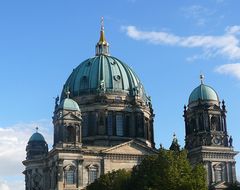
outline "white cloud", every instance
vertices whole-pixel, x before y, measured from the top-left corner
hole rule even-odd
[[[194,23],[199,26],[203,26],[205,25],[207,21],[206,17],[213,14],[210,10],[202,6],[198,5],[192,5],[188,7],[182,7],[181,10],[187,19],[195,20],[194,21]]]
[[[231,63],[233,64],[228,64],[222,65],[216,68],[215,71],[221,74],[230,75],[234,77],[235,77],[240,80],[240,63]]]
[[[24,180],[19,180],[19,178],[23,179],[23,173],[24,167],[21,162],[25,159],[26,155],[25,149],[28,141],[30,137],[35,131],[35,127],[38,126],[39,128],[39,132],[43,134],[47,142],[51,143],[50,139],[52,139],[52,134],[51,132],[52,126],[50,122],[46,120],[36,121],[38,122],[24,123],[19,123],[12,126],[0,127],[0,161],[1,159],[0,166],[1,170],[0,171],[0,179],[4,179],[0,181],[0,190],[11,190],[20,189],[19,185],[24,188]]]
[[[0,182],[0,189],[3,190],[10,190],[10,187],[4,182]]]
[[[185,37],[172,34],[167,32],[157,31],[143,31],[139,30],[134,26],[127,26],[122,28],[131,39],[146,41],[150,43],[162,45],[169,45],[190,48],[200,48],[204,51],[204,55],[212,56],[221,55],[234,60],[240,59],[240,48],[238,35],[240,31],[240,26],[235,26],[227,27],[226,32],[222,35],[218,36],[208,35],[199,35],[185,36]]]
[[[24,184],[24,179],[20,181],[19,180],[13,181],[0,181],[0,190],[17,190],[15,189],[19,190],[23,190],[25,189]]]

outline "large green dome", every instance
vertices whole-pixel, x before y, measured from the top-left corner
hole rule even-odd
[[[99,92],[110,93],[125,93],[131,96],[138,94],[141,97],[145,97],[144,89],[142,84],[137,76],[130,67],[118,59],[112,56],[104,54],[101,54],[83,61],[78,67],[76,67],[73,71],[67,80],[64,86],[61,99],[66,97],[64,91],[68,90],[71,92],[70,97],[74,97],[79,96],[86,94],[91,94]]]
[[[209,86],[204,84],[200,84],[199,86],[194,89],[190,95],[189,100],[189,104],[193,102],[200,100],[198,99],[203,100],[210,100],[219,102],[219,100],[218,96],[216,92],[213,88]]]

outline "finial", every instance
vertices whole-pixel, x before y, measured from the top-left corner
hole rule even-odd
[[[204,80],[204,75],[202,74],[200,74],[200,79],[202,85]]]
[[[173,141],[176,141],[177,139],[175,132],[173,134]]]
[[[35,130],[36,128],[36,133],[38,133],[38,129],[40,128],[36,127]]]
[[[102,15],[101,20],[101,31],[104,31],[104,17]]]
[[[96,45],[96,55],[109,55],[109,45],[106,40],[105,38],[104,29],[104,19],[105,18],[101,17],[101,24],[100,37],[98,43]]]
[[[68,90],[67,89],[66,94],[66,95],[68,99],[70,95],[70,91]]]

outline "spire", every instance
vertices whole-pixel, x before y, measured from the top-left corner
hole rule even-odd
[[[102,16],[101,20],[101,24],[100,37],[98,43],[96,45],[96,55],[102,55],[100,54],[109,55],[109,45],[106,40],[105,38],[104,29],[104,19]]]
[[[170,145],[170,150],[178,152],[180,151],[180,144],[179,146],[178,142],[175,132],[173,135],[173,138],[171,146]]]
[[[202,74],[200,74],[200,78],[201,84],[204,84],[204,75]]]
[[[67,89],[66,94],[66,95],[69,100],[70,95],[70,91],[68,90]]]
[[[101,27],[100,34],[100,38],[98,43],[100,43],[104,44],[105,43],[106,44],[107,43],[105,38],[104,29],[104,19],[105,18],[101,17]]]
[[[36,133],[38,133],[38,129],[40,128],[36,127],[35,130],[36,128]]]

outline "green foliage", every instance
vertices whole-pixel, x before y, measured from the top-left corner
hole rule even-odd
[[[87,187],[87,190],[207,190],[206,182],[206,171],[202,165],[197,165],[193,168],[191,167],[187,158],[187,154],[185,150],[178,151],[174,151],[161,149],[158,155],[149,156],[144,159],[140,165],[134,167],[131,173],[124,170],[119,170],[108,173],[103,175],[97,180],[92,184]]]
[[[94,183],[90,184],[87,188],[87,190],[123,190],[128,189],[128,185],[131,173],[123,169],[119,169],[121,170],[112,171],[100,176]]]
[[[207,190],[205,179],[206,172],[202,165],[198,165],[192,169],[187,159],[187,155],[186,151],[179,151],[181,152],[176,151],[160,150],[159,154],[155,156],[147,157],[140,165],[133,168],[131,180],[131,189],[134,190],[195,190]]]

